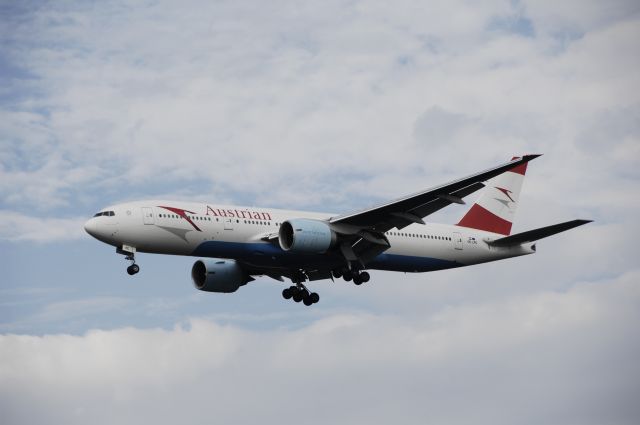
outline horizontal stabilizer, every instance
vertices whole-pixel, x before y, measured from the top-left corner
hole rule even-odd
[[[579,219],[544,227],[516,234],[502,238],[489,242],[490,245],[500,247],[504,247],[520,245],[524,243],[536,241],[573,228],[592,222],[592,220],[583,220]]]

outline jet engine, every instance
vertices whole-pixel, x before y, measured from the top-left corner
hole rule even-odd
[[[196,261],[193,266],[191,272],[193,282],[196,288],[202,291],[224,293],[231,293],[237,291],[239,287],[244,285],[253,279],[233,260],[217,259],[207,259]]]
[[[279,230],[279,245],[285,251],[308,254],[315,253],[324,253],[335,244],[337,237],[336,233],[329,227],[328,223],[319,220],[307,219],[291,219],[282,223]]]

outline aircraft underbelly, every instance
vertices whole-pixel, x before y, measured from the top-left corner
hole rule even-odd
[[[322,269],[339,267],[345,264],[345,259],[338,253],[312,254],[298,254],[283,251],[278,247],[268,243],[249,243],[214,241],[207,241],[200,244],[190,255],[202,257],[229,258],[240,260],[255,267],[263,267],[269,269],[276,269],[280,268],[287,269],[297,268],[308,269]],[[463,266],[460,262],[424,256],[408,255],[396,253],[382,253],[366,264],[366,269],[373,269],[410,272],[423,272],[439,270]]]

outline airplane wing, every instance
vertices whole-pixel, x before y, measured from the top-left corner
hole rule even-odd
[[[391,247],[384,233],[394,228],[401,229],[414,223],[425,224],[423,218],[453,203],[464,204],[462,198],[484,187],[483,182],[536,158],[541,155],[526,155],[494,167],[445,184],[438,186],[360,211],[331,218],[329,222],[333,230],[343,235],[343,241],[340,245],[340,249],[343,255],[347,260],[365,263]]]
[[[424,224],[423,218],[453,203],[464,204],[462,198],[484,187],[482,182],[501,174],[521,164],[527,163],[541,155],[527,155],[475,174],[401,198],[357,212],[330,218],[330,223],[339,229],[340,225],[352,226],[377,232],[385,232],[395,227],[401,229],[411,224],[416,223]]]

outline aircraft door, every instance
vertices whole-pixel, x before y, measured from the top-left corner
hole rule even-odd
[[[233,230],[233,220],[232,218],[224,217],[223,220],[224,226],[224,230]]]
[[[462,250],[463,248],[463,244],[462,237],[461,233],[457,232],[453,232],[453,236],[454,248],[457,250]]]
[[[150,225],[154,224],[154,218],[153,209],[150,207],[142,207],[142,209],[143,221],[145,225]]]

